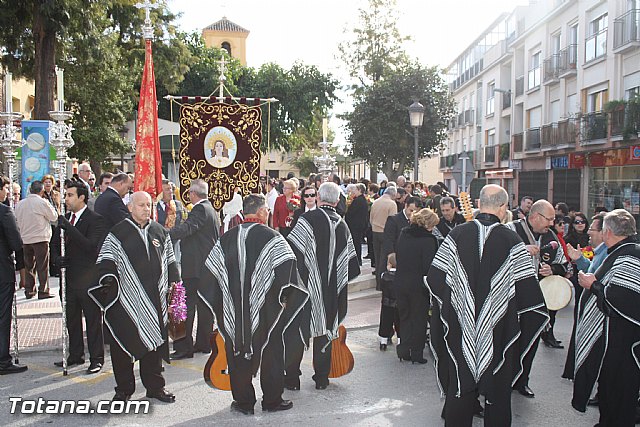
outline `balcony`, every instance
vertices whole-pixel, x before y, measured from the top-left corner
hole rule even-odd
[[[577,132],[576,122],[575,119],[566,119],[558,122],[557,137],[557,142],[558,148],[565,146],[570,146],[575,144]]]
[[[470,109],[464,111],[464,121],[465,125],[473,125],[474,121],[474,110]]]
[[[588,63],[595,60],[600,58],[606,55],[607,39],[607,28],[604,29],[592,35],[585,39],[585,62]]]
[[[524,76],[519,76],[521,77],[516,78],[515,84],[516,90],[516,97],[524,94]]]
[[[541,147],[540,128],[528,128],[525,133],[525,142],[524,151],[527,152],[539,151]]]
[[[503,93],[502,96],[502,109],[504,110],[511,107],[511,95],[512,95],[510,90],[507,90],[509,91]]]
[[[514,134],[512,138],[513,148],[514,153],[522,153],[523,151],[524,134],[522,133],[517,133],[519,134]]]
[[[543,61],[543,83],[548,84],[557,83],[559,80],[559,73],[560,53],[552,55],[548,58]]]
[[[575,75],[577,71],[577,44],[571,44],[559,52],[558,63],[558,76],[562,78],[568,76]]]
[[[541,131],[541,139],[540,146],[542,150],[550,150],[555,149],[557,145],[557,141],[558,131],[557,123],[550,123],[542,126]]]
[[[640,9],[632,9],[614,20],[614,53],[619,54],[631,49],[637,49],[640,45]]]
[[[495,163],[496,157],[496,146],[485,146],[484,149],[484,159],[485,163],[491,163],[491,164]]]
[[[507,161],[509,160],[510,156],[510,144],[508,143],[504,143],[499,145],[499,158],[500,162]]]
[[[613,137],[622,136],[624,132],[625,128],[626,116],[627,115],[625,111],[626,109],[624,104],[621,104],[610,112],[610,135]]]
[[[528,75],[528,81],[527,90],[533,90],[539,88],[540,84],[541,72],[540,65],[529,70]]]
[[[607,113],[601,112],[592,112],[584,114],[581,120],[581,132],[580,130],[581,142],[584,146],[599,140],[606,140],[608,127],[607,118]],[[606,141],[599,141],[600,143],[604,143]]]

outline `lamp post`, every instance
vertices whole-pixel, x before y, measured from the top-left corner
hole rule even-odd
[[[419,159],[418,152],[419,130],[423,123],[423,119],[424,115],[425,107],[417,101],[415,101],[408,107],[409,113],[410,123],[414,130],[414,182],[418,181],[418,171]]]

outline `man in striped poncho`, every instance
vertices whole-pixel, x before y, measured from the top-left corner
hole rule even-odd
[[[471,426],[479,394],[485,395],[485,426],[506,426],[511,424],[511,387],[522,372],[522,359],[549,319],[531,259],[518,235],[499,223],[506,213],[508,196],[504,189],[496,185],[487,185],[480,192],[480,212],[475,220],[455,227],[440,246],[427,276],[427,284],[432,296],[431,343],[436,363],[439,385],[446,398],[444,411],[445,425],[458,427]]]
[[[171,240],[163,226],[149,219],[151,211],[151,198],[146,192],[137,192],[132,195],[128,204],[132,219],[126,219],[115,225],[105,239],[97,260],[99,285],[88,290],[90,295],[103,311],[105,325],[111,334],[110,351],[116,385],[116,393],[113,400],[128,400],[135,390],[134,361],[140,360],[140,375],[148,396],[168,403],[175,402],[175,396],[164,389],[165,381],[162,375],[162,360],[169,361],[167,328],[168,322],[168,296],[171,283],[181,280],[176,265]]]
[[[588,400],[597,380],[600,415],[599,426],[633,426],[635,422],[640,376],[640,245],[637,240],[635,218],[624,209],[618,209],[606,214],[603,223],[603,239],[609,254],[595,273],[578,273],[579,284],[585,289],[580,298],[580,305],[576,325],[575,376],[572,406],[579,411],[585,412]]]
[[[340,197],[341,191],[336,183],[323,183],[318,190],[318,209],[307,212],[301,216],[288,237],[289,242],[297,258],[298,273],[303,284],[307,287],[309,294],[309,304],[306,311],[307,316],[301,324],[298,335],[305,337],[305,341],[313,337],[313,364],[315,372],[313,378],[316,384],[316,389],[325,389],[329,383],[328,377],[331,365],[331,351],[332,341],[338,337],[337,332],[347,313],[347,283],[361,273],[353,241],[347,225],[335,209]],[[299,345],[287,362],[286,387],[295,390],[300,390],[300,365],[304,349],[298,339],[294,343]]]
[[[260,194],[250,194],[243,199],[244,223],[232,228],[222,235],[207,257],[201,280],[209,285],[200,288],[199,293],[203,300],[216,316],[220,331],[224,338],[233,399],[230,409],[248,415],[253,414],[256,400],[252,379],[260,367],[260,379],[263,393],[262,410],[269,412],[287,410],[294,406],[291,401],[282,399],[283,388],[284,354],[288,351],[289,343],[283,340],[284,333],[301,311],[308,298],[306,290],[297,284],[296,265],[295,257],[285,239],[277,232],[264,225],[268,221],[269,212],[265,197]]]

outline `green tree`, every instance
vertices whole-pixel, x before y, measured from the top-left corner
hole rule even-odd
[[[436,67],[424,67],[417,63],[405,65],[368,88],[357,98],[352,112],[346,114],[348,139],[352,146],[352,155],[369,161],[372,165],[379,165],[384,173],[390,178],[402,173],[413,164],[413,132],[409,122],[407,107],[414,99],[420,102],[426,107],[422,128],[420,128],[419,155],[423,157],[439,149],[446,137],[446,126],[454,111],[454,104],[449,95],[447,87]]]

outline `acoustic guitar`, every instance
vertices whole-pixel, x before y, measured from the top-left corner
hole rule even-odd
[[[231,391],[230,377],[228,373],[228,365],[226,356],[224,339],[218,330],[216,328],[212,334],[210,340],[210,344],[212,351],[205,365],[203,375],[205,381],[210,387],[226,391]]]
[[[352,372],[354,365],[354,358],[352,353],[346,344],[346,339],[347,333],[346,328],[341,324],[338,329],[338,339],[334,340],[332,344],[331,357],[331,365],[328,377],[331,378],[338,378]]]
[[[473,219],[473,206],[471,200],[470,194],[466,192],[460,192],[459,198],[462,214],[467,222],[472,221]]]

